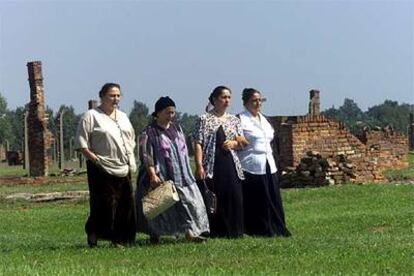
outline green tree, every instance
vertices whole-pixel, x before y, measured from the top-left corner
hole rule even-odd
[[[11,127],[12,138],[10,140],[10,149],[19,151],[22,150],[24,142],[24,115],[26,111],[27,109],[28,111],[28,105],[25,107],[18,107],[14,110],[12,110],[8,111],[7,115],[7,119],[10,123]]]
[[[188,147],[189,153],[192,156],[194,154],[192,144],[192,134],[197,117],[196,115],[192,115],[185,113],[183,114],[177,111],[176,120],[181,126],[183,130],[184,134],[186,138],[186,142]]]
[[[355,102],[351,99],[345,98],[344,101],[343,105],[339,108],[339,111],[340,115],[344,121],[348,121],[353,122],[360,121],[364,119],[364,114],[363,112]]]
[[[7,140],[10,144],[10,141],[12,138],[10,119],[8,115],[7,102],[5,98],[0,94],[0,143],[2,144],[6,142]]]
[[[151,116],[147,113],[149,113],[149,109],[148,108],[144,103],[134,100],[133,105],[133,107],[129,115],[129,118],[134,129],[135,133],[138,137],[141,133],[151,120]]]
[[[411,105],[404,103],[400,105],[397,101],[385,100],[383,104],[377,105],[370,107],[366,113],[367,117],[367,123],[372,127],[378,126],[383,127],[390,125],[397,131],[403,133],[407,133],[407,127],[409,123],[409,117],[410,111],[414,110],[414,105]]]
[[[57,138],[58,132],[57,128],[58,126],[56,122],[55,121],[55,113],[51,107],[47,106],[45,112],[46,112],[46,116],[48,116],[48,128],[52,133],[55,137],[56,140]]]
[[[414,111],[414,105],[410,105],[405,103],[399,105],[397,101],[385,100],[383,104],[372,106],[364,113],[352,99],[345,99],[343,105],[337,109],[332,107],[322,112],[326,117],[334,120],[344,122],[346,126],[350,129],[352,133],[357,134],[361,131],[361,126],[368,126],[372,128],[377,127],[384,127],[390,125],[397,131],[403,133],[407,133],[407,127],[409,123],[409,114]]]
[[[80,115],[76,114],[72,106],[61,105],[58,111],[55,116],[54,123],[55,133],[58,134],[58,129],[60,128],[59,121],[60,115],[63,111],[63,135],[65,154],[66,159],[69,158],[70,141],[73,140],[76,134],[77,126],[80,119]],[[55,135],[55,139],[59,139],[59,135]]]
[[[331,119],[345,123],[346,127],[354,134],[358,133],[360,130],[360,125],[364,122],[366,117],[364,113],[352,99],[345,98],[343,105],[337,109],[334,107],[328,109],[322,112],[322,114]]]

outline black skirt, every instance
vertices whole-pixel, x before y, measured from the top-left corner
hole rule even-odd
[[[213,179],[206,179],[206,182],[209,187],[217,195],[217,211],[214,215],[209,214],[210,232],[212,237],[230,237],[235,238],[243,236],[243,198],[241,181],[238,176],[233,158],[230,152],[222,149],[222,145],[225,140],[225,134],[221,126],[216,135],[216,139],[215,162]]]
[[[266,175],[255,175],[244,171],[245,179],[243,182],[243,190],[245,233],[249,235],[262,236],[290,236],[290,233],[286,227],[285,218],[277,173],[271,174],[269,164],[266,165]]]
[[[136,234],[136,221],[134,201],[130,175],[123,177],[117,177],[109,174],[89,161],[87,163],[88,182],[90,197],[89,201],[90,205],[90,213],[85,226],[85,230],[88,235],[95,234],[98,239],[110,240],[114,243],[134,243]]]

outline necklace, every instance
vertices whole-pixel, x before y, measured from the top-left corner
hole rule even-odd
[[[213,109],[212,112],[217,118],[222,119],[226,117],[227,117],[227,113],[225,112],[222,114],[218,113],[217,111]]]
[[[227,113],[225,112],[222,114],[217,113],[215,110],[212,110],[212,113],[216,119],[221,124],[226,122],[227,118]]]

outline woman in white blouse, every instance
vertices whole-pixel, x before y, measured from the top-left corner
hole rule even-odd
[[[114,245],[122,245],[134,243],[136,234],[136,220],[133,193],[131,182],[131,172],[136,171],[136,164],[134,156],[135,138],[134,130],[126,114],[118,109],[121,94],[119,85],[114,83],[106,83],[99,92],[101,102],[100,106],[85,113],[80,120],[77,131],[75,146],[87,159],[88,184],[90,195],[90,214],[85,226],[85,230],[87,234],[87,241],[90,247],[96,247],[98,239],[110,240]]]
[[[250,235],[265,236],[290,236],[290,233],[286,227],[284,213],[277,174],[277,170],[272,150],[271,142],[274,137],[274,131],[272,127],[265,117],[260,112],[263,100],[261,94],[258,90],[251,88],[243,89],[242,98],[245,110],[238,115],[241,121],[244,137],[249,141],[248,145],[238,152],[245,178],[242,183],[243,187],[244,229],[246,234]]]

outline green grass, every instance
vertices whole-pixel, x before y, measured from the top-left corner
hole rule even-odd
[[[385,172],[385,175],[388,180],[393,181],[397,181],[414,180],[414,152],[410,152],[408,155],[409,167],[405,169],[401,170],[389,170]]]
[[[114,248],[107,242],[100,242],[99,247],[95,249],[89,249],[86,245],[83,228],[88,212],[87,201],[46,203],[10,202],[0,199],[0,275],[120,275],[175,274],[209,275],[224,274],[266,275],[271,274],[295,275],[310,274],[412,274],[414,270],[412,262],[413,237],[412,232],[414,213],[412,200],[414,193],[414,185],[389,185],[349,185],[311,189],[292,189],[283,191],[286,215],[289,228],[294,235],[290,238],[259,238],[247,237],[235,240],[221,239],[212,239],[203,244],[193,244],[170,237],[164,238],[161,245],[150,246],[145,235],[139,235],[137,246],[126,248]],[[51,185],[34,187],[22,185],[11,187],[0,187],[0,197],[16,192],[31,191],[87,189],[85,184],[72,185]]]
[[[23,168],[21,165],[17,166],[8,166],[7,163],[1,162],[0,163],[0,177],[9,176],[16,176],[21,177],[26,175],[28,173]]]
[[[28,170],[24,169],[23,170],[23,165],[12,166],[8,166],[6,162],[0,162],[0,177],[8,177],[10,176],[23,177],[28,175]],[[79,162],[77,161],[66,161],[64,165],[64,168],[73,168],[79,170]],[[54,163],[50,165],[49,170],[49,174],[57,174],[61,171],[60,170],[57,163]],[[85,165],[82,169],[82,170],[86,170],[86,166]]]

